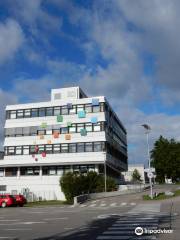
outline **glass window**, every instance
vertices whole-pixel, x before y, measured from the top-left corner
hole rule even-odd
[[[99,122],[98,124],[93,124],[94,133],[95,132],[100,131],[101,130]]]
[[[10,111],[6,111],[6,119],[10,119]]]
[[[39,117],[44,117],[46,114],[45,108],[40,108],[39,111]]]
[[[22,147],[21,146],[17,146],[16,149],[16,155],[21,155],[22,153]]]
[[[84,143],[77,143],[77,152],[84,152]]]
[[[10,119],[16,119],[16,111],[14,110],[15,111],[10,111]]]
[[[83,111],[84,109],[84,105],[77,105],[77,114],[79,111]]]
[[[80,132],[82,128],[83,130],[84,128],[84,124],[77,124],[77,132]]]
[[[103,150],[102,149],[101,142],[94,142],[94,152],[98,152]]]
[[[103,112],[105,111],[104,107],[104,103],[100,103],[100,111]]]
[[[17,118],[23,118],[23,110],[17,110]]]
[[[87,167],[86,165],[82,165],[81,167],[80,165],[80,172],[83,173],[87,173],[88,168]]]
[[[64,115],[68,115],[68,110],[67,106],[63,107],[61,109],[61,114]]]
[[[29,136],[30,134],[30,127],[24,127],[23,130],[23,135],[25,136]]]
[[[59,133],[60,135],[60,129],[53,129],[53,135],[55,133]]]
[[[61,115],[60,107],[54,107],[54,114],[55,116],[60,115]]]
[[[51,154],[52,152],[52,145],[46,145],[46,153]]]
[[[46,109],[46,116],[53,116],[53,108],[51,107],[47,108]]]
[[[62,174],[63,176],[63,166],[57,166],[57,175],[61,176]]]
[[[69,114],[71,115],[76,114],[76,105],[73,105],[71,109],[69,109]]]
[[[85,151],[88,152],[92,152],[93,150],[93,146],[92,142],[88,143],[85,143]]]
[[[86,123],[85,126],[86,131],[88,132],[92,132],[92,124],[90,123]]]
[[[18,136],[22,136],[23,134],[23,128],[15,128],[15,135]]]
[[[8,147],[8,155],[14,155],[15,153],[15,147]]]
[[[24,112],[24,117],[27,118],[31,117],[31,110],[29,109],[25,109]]]
[[[45,151],[45,147],[46,146],[42,145],[37,146],[39,147],[38,153],[40,153],[40,154]]]
[[[76,125],[74,124],[72,124],[70,128],[69,126],[69,133],[76,133]]]
[[[70,166],[64,166],[63,171],[64,169],[64,173],[70,172],[71,169]]]
[[[60,144],[57,144],[53,145],[53,152],[56,153],[60,153]]]
[[[74,143],[70,144],[69,145],[69,152],[71,153],[75,153],[76,151],[76,144]]]
[[[68,153],[68,144],[61,144],[61,153]]]
[[[46,135],[52,135],[52,130],[47,129],[46,131]]]
[[[10,168],[5,168],[5,176],[9,177],[12,176],[17,176],[17,168],[16,167],[12,168],[14,167]]]
[[[2,168],[0,168],[0,177],[3,177],[4,175],[4,169]],[[0,189],[0,191],[1,191],[1,190]]]
[[[43,166],[42,169],[42,175],[48,175],[49,171],[49,167]]]
[[[29,155],[29,146],[23,146],[23,155]]]
[[[37,130],[37,134],[40,135],[45,135],[45,130]]]
[[[37,134],[37,127],[34,126],[30,128],[30,135],[32,136],[36,136]]]
[[[73,165],[73,172],[79,172],[79,165]]]
[[[68,128],[67,127],[63,127],[62,129],[61,127],[61,133],[64,134],[68,133]]]
[[[88,168],[89,171],[94,171],[95,169],[95,165],[89,165]]]
[[[56,167],[53,166],[49,168],[49,175],[56,175]]]
[[[86,113],[91,113],[92,111],[92,106],[90,105],[85,105],[85,109]]]
[[[101,112],[100,111],[100,106],[93,106],[93,113]]]
[[[32,109],[32,113],[31,116],[34,117],[38,117],[38,109]]]

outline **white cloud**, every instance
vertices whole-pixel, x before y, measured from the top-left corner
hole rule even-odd
[[[15,20],[11,19],[7,19],[6,22],[1,22],[0,25],[0,64],[2,64],[6,61],[13,58],[16,53],[22,46],[24,39],[24,37],[23,32],[20,26]]]

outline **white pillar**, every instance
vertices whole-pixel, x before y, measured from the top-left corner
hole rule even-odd
[[[17,177],[19,180],[20,176],[20,167],[18,167],[17,172]]]

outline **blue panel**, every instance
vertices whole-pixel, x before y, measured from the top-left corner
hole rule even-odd
[[[92,99],[92,106],[99,106],[99,99],[94,99],[96,98]]]
[[[78,112],[78,117],[81,118],[85,118],[86,116],[86,112],[83,110]]]
[[[92,117],[91,119],[91,123],[97,124],[96,123],[98,122],[98,118],[96,117]]]
[[[80,132],[81,136],[86,136],[87,134],[87,133],[86,129],[81,129]]]

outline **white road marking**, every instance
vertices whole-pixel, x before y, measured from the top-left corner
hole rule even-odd
[[[129,204],[133,206],[137,204],[133,202]]]
[[[86,207],[88,205],[83,204],[81,205],[79,206],[81,207]]]
[[[89,207],[95,207],[96,205],[97,204],[93,204],[89,205]]]
[[[122,205],[120,206],[123,206],[128,205],[126,204],[128,203],[124,202],[120,204]]]
[[[107,204],[103,203],[99,205],[102,207],[107,206],[105,205]]]
[[[3,219],[1,220],[0,218],[0,221],[5,222],[12,222],[21,221],[21,219],[17,219],[11,220]]]
[[[45,223],[47,222],[25,222],[23,223],[20,224],[30,225],[33,224],[38,224]]]
[[[48,218],[42,219],[46,221],[51,220],[67,220],[69,218],[67,217],[61,217],[59,218]]]
[[[76,206],[74,205],[70,206],[68,207],[70,208],[74,208]]]
[[[63,228],[66,230],[72,230],[74,228],[68,227]]]
[[[114,207],[115,205],[116,207],[117,203],[111,203],[110,206]]]
[[[32,228],[10,228],[8,229],[4,229],[4,231],[25,231],[32,230]]]
[[[3,236],[5,237],[1,236],[0,239],[12,239],[12,237],[11,237]]]

